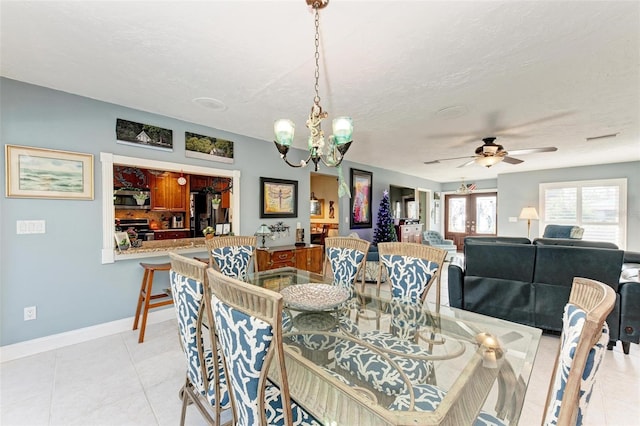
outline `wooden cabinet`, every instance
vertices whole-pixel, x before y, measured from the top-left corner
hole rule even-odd
[[[221,192],[228,188],[228,179],[208,176],[191,175],[191,191],[202,191],[206,188],[212,188],[221,200],[220,208],[230,208],[230,191]]]
[[[403,225],[397,225],[396,229],[398,236],[398,241],[402,242],[421,243],[422,241],[423,224],[405,224]]]
[[[299,247],[296,253],[296,268],[302,269],[321,274],[323,265],[323,246],[317,245],[313,245],[311,246]]]
[[[154,240],[165,240],[174,239],[189,238],[189,230],[167,230],[165,231],[154,231]]]
[[[150,175],[151,204],[151,210],[186,211],[187,203],[187,193],[188,185],[181,185],[178,183],[179,173],[169,172],[165,172],[159,175]]]
[[[202,191],[205,187],[210,186],[211,178],[212,177],[207,176],[191,175],[191,191]]]
[[[294,267],[318,273],[322,273],[322,259],[323,247],[318,245],[309,245],[299,247],[292,245],[287,246],[273,247],[265,249],[257,249],[256,253],[258,265],[258,270],[261,271],[285,267]]]

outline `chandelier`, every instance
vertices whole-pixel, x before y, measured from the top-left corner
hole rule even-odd
[[[315,95],[309,116],[306,125],[310,132],[308,143],[309,155],[305,160],[301,160],[299,164],[290,162],[286,157],[294,138],[295,124],[290,119],[280,119],[274,123],[275,143],[282,159],[291,167],[303,167],[313,161],[317,172],[320,161],[328,167],[336,167],[340,165],[352,142],[353,125],[351,117],[339,117],[334,119],[332,123],[333,134],[328,139],[328,143],[325,143],[324,133],[321,128],[321,123],[329,114],[324,112],[320,104],[319,87],[319,65],[320,61],[319,46],[319,10],[327,6],[330,0],[305,0],[307,4],[314,9],[315,33]]]

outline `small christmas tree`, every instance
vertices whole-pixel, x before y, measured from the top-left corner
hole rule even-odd
[[[380,242],[397,242],[397,236],[394,224],[394,219],[391,212],[390,205],[389,194],[387,190],[385,190],[379,208],[377,218],[377,224],[374,233],[373,245],[376,245]]]

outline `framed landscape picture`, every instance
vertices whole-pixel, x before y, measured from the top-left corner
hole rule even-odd
[[[93,155],[80,153],[22,146],[6,145],[5,150],[6,196],[20,198],[76,199],[81,200],[93,200],[94,196],[93,179]]]
[[[173,151],[173,147],[172,130],[126,120],[122,119],[117,119],[116,124],[116,133],[117,143],[134,146],[148,148],[165,151]]]
[[[260,211],[260,218],[295,218],[297,215],[298,181],[260,177],[260,198],[261,202]]]
[[[366,171],[350,168],[351,186],[351,200],[350,226],[352,229],[363,228],[372,228],[371,200],[372,194],[372,173]]]
[[[195,158],[232,164],[234,161],[234,142],[218,138],[185,132],[185,157]]]

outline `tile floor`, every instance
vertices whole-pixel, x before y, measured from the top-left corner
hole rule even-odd
[[[144,344],[137,344],[137,332],[130,331],[0,364],[0,424],[4,426],[29,425],[179,425],[181,403],[178,398],[178,391],[183,384],[185,368],[178,341],[176,321],[171,320],[148,326]],[[624,355],[619,344],[613,351],[607,351],[595,387],[584,425],[611,426],[638,425],[640,417],[640,347],[632,343],[630,355]],[[540,425],[549,378],[559,340],[557,336],[543,335],[519,425]],[[186,422],[189,426],[206,424],[194,407],[188,407]],[[443,280],[443,303],[447,302],[446,275]]]

